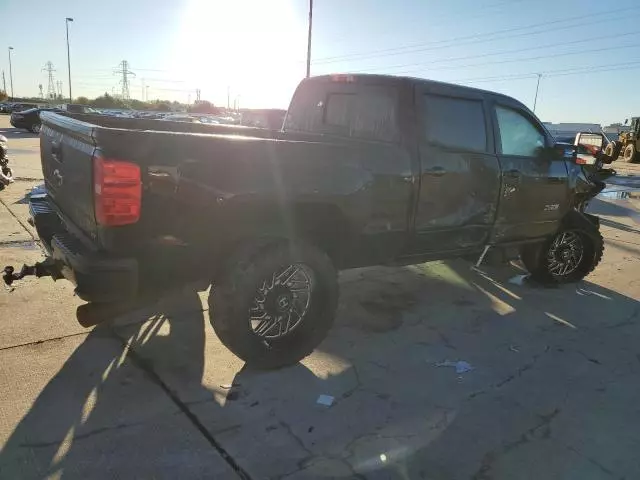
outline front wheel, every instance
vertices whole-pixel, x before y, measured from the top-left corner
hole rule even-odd
[[[623,152],[623,161],[627,163],[631,163],[634,162],[636,155],[636,150],[634,144],[630,144],[625,147],[625,148]]]
[[[293,244],[285,241],[244,249],[232,259],[222,275],[214,282],[209,298],[210,320],[216,333],[224,345],[251,367],[262,369],[273,369],[296,363],[311,353],[324,338],[333,324],[338,298],[337,274],[328,256],[313,246],[302,244]]]
[[[30,129],[32,133],[37,134],[39,134],[41,129],[41,125],[40,123],[36,123],[32,125]]]
[[[541,244],[525,246],[521,253],[521,258],[525,266],[530,273],[533,279],[545,284],[557,284],[577,282],[585,277],[594,270],[601,260],[604,249],[603,239],[599,231],[588,232],[578,229],[566,229],[560,231],[554,236]]]

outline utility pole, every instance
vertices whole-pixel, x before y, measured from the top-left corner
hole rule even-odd
[[[201,91],[200,89],[196,89],[196,101],[199,102],[200,102],[201,98]]]
[[[541,77],[542,77],[542,74],[538,73],[537,76],[537,83],[534,101],[533,111],[535,114],[536,108],[538,95]]]
[[[10,81],[11,91],[11,98],[13,101],[14,97],[13,80],[12,72],[11,53],[11,52],[15,49],[11,46],[8,47],[9,59]]]
[[[227,111],[231,110],[230,109],[230,86],[228,86],[227,89]]]
[[[307,57],[306,66],[306,77],[308,78],[310,77],[311,55],[312,31],[313,4],[313,0],[309,0],[309,10],[308,33]]]
[[[6,86],[5,73],[3,69],[2,73],[3,89],[6,95],[7,89],[6,91]]]
[[[47,72],[48,74],[47,98],[51,100],[55,98],[56,94],[55,87],[55,83],[53,74],[55,71],[54,67],[51,61],[48,61],[42,70]]]
[[[62,81],[58,81],[56,82],[57,90],[57,94],[60,99],[62,98]]]
[[[143,78],[141,79],[142,87],[142,95],[141,97],[142,101],[145,101],[145,79]]]
[[[39,92],[40,90],[39,98],[44,99],[43,86],[42,84],[39,84]]]
[[[129,70],[129,66],[128,61],[124,60],[119,63],[118,68],[113,73],[121,76],[120,84],[121,82],[121,90],[122,100],[126,102],[130,99],[129,88],[129,76],[135,76],[135,73]]]
[[[69,103],[73,103],[72,98],[71,72],[70,65],[70,58],[69,35],[69,22],[73,22],[73,18],[67,16],[65,20],[66,26],[66,36],[67,46],[68,68],[69,91]]]

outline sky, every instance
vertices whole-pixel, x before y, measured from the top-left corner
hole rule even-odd
[[[511,95],[533,109],[537,83],[540,78],[536,112],[543,121],[611,124],[640,114],[640,1],[618,0],[614,3],[590,0],[314,0],[311,75],[341,72],[407,75],[468,85]],[[236,101],[243,107],[286,107],[295,87],[305,74],[309,0],[0,0],[0,18],[4,19],[0,35],[0,64],[10,91],[8,46],[12,46],[13,85],[15,96],[36,96],[41,83],[47,93],[48,75],[43,69],[49,60],[55,66],[55,81],[61,81],[64,95],[68,95],[65,16],[75,19],[69,26],[73,96],[93,97],[105,93],[121,93],[121,76],[113,73],[125,59],[132,73],[129,90],[131,98],[195,101],[197,92],[218,106]]]

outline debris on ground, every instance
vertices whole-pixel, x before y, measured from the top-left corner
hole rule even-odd
[[[515,353],[519,353],[520,352],[517,346],[513,345],[510,345],[509,350],[515,352]]]
[[[522,275],[517,275],[513,277],[508,280],[508,283],[520,286],[524,285],[529,277],[529,274],[520,274]]]
[[[454,367],[457,374],[469,372],[475,368],[469,363],[465,361],[458,361],[454,362],[452,361],[446,360],[435,364],[436,367]]]
[[[318,398],[316,402],[318,404],[329,407],[333,404],[334,401],[334,397],[329,395],[321,394]]]

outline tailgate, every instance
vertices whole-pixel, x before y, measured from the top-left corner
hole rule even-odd
[[[42,123],[40,147],[41,159],[45,185],[52,200],[66,219],[92,238],[96,238],[96,225],[94,212],[93,177],[92,159],[95,148],[95,142],[93,136],[95,125],[50,112],[41,112]]]

